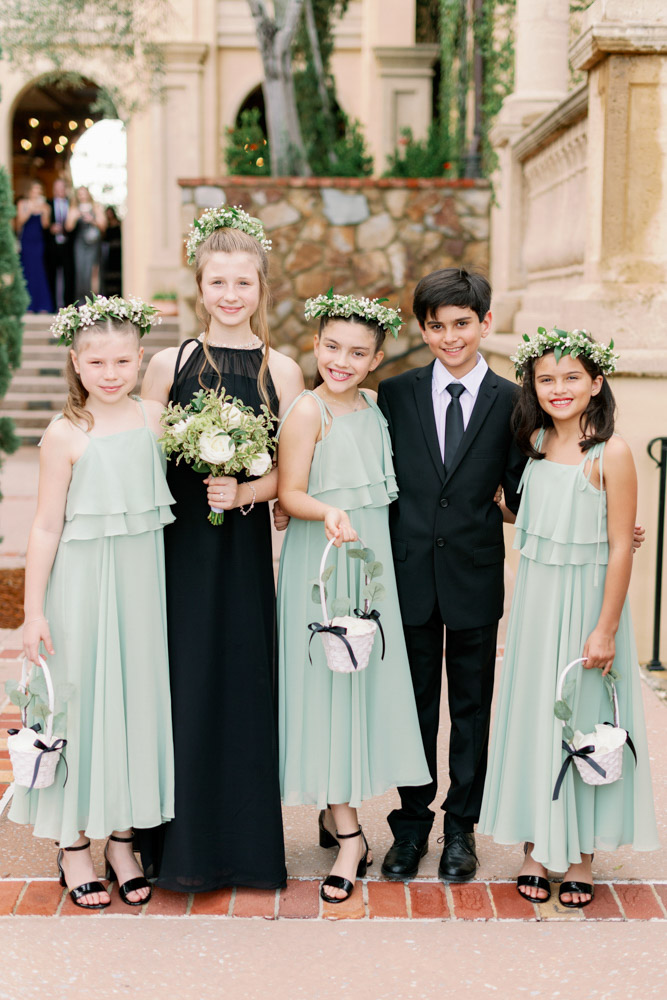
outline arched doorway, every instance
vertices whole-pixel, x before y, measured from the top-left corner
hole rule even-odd
[[[16,196],[22,196],[32,182],[39,181],[44,187],[47,198],[52,198],[54,181],[63,179],[71,194],[76,187],[86,187],[105,213],[109,223],[102,237],[100,248],[100,269],[95,264],[92,289],[109,294],[121,293],[122,251],[120,220],[124,214],[127,191],[126,143],[123,123],[117,119],[110,100],[101,87],[89,79],[81,78],[73,82],[65,76],[60,80],[51,74],[33,82],[22,94],[15,105],[12,124],[13,183]]]

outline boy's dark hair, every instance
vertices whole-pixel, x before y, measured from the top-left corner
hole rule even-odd
[[[422,329],[429,317],[434,317],[438,309],[443,306],[454,306],[473,309],[481,322],[489,311],[491,302],[491,287],[486,276],[479,272],[469,272],[463,268],[449,267],[434,271],[420,280],[416,287],[413,300],[413,311]]]
[[[553,427],[553,420],[539,405],[535,389],[535,365],[539,358],[530,358],[525,364],[522,383],[511,419],[513,432],[520,450],[530,458],[539,460],[545,458],[545,453],[538,451],[531,442],[531,435],[536,429]],[[609,440],[614,432],[616,406],[614,397],[608,382],[597,364],[584,354],[579,354],[578,359],[592,379],[602,374],[603,380],[600,392],[592,397],[580,418],[580,426],[584,436],[579,445],[584,453],[596,444]],[[545,354],[554,352],[545,350]]]

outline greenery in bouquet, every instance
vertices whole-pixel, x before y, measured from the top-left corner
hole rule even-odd
[[[260,478],[271,470],[273,462],[270,452],[275,449],[274,420],[267,406],[263,403],[259,414],[239,399],[211,389],[207,391],[201,389],[187,406],[171,402],[162,416],[163,436],[159,439],[167,458],[178,463],[183,460],[199,474],[217,476],[234,476],[244,472],[254,478]],[[213,525],[223,524],[224,511],[212,508],[208,518]]]

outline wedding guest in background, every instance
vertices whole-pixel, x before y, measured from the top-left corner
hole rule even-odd
[[[87,187],[81,186],[76,189],[75,202],[71,207],[65,225],[66,231],[73,233],[74,279],[74,293],[76,301],[81,301],[99,290],[99,270],[101,237],[106,228],[106,219],[102,208],[94,202]]]
[[[121,222],[113,206],[107,206],[105,213],[107,226],[102,236],[100,274],[100,285],[101,293],[106,296],[122,295],[122,237]]]
[[[53,183],[53,197],[48,202],[51,212],[50,224],[46,240],[46,264],[51,296],[56,310],[74,302],[74,272],[72,235],[64,230],[70,206],[65,179],[57,178]]]
[[[16,230],[20,243],[20,257],[30,299],[28,312],[53,312],[53,304],[48,282],[45,261],[45,231],[50,226],[51,211],[44,195],[44,189],[40,182],[36,181],[30,184],[26,195],[17,202]]]

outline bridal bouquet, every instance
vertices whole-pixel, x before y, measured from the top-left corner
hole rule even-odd
[[[275,449],[273,418],[267,406],[262,404],[260,414],[256,413],[237,398],[201,389],[187,406],[170,402],[161,419],[165,434],[159,440],[168,459],[175,457],[176,465],[183,459],[198,473],[215,477],[236,475],[244,471],[251,477],[260,478],[272,469],[272,458],[269,452]],[[212,507],[208,519],[214,525],[223,524],[224,510]]]

